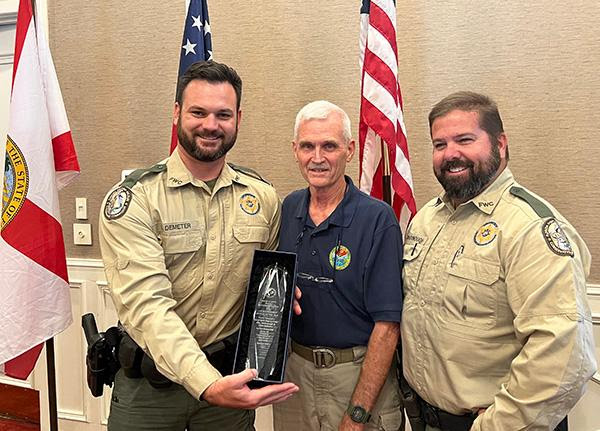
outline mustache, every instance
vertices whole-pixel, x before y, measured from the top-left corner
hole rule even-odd
[[[219,131],[215,131],[213,132],[194,133],[193,137],[198,137],[204,139],[223,138],[225,134]]]
[[[456,159],[452,159],[454,160],[450,160],[443,163],[440,168],[442,172],[447,171],[451,169],[458,168],[471,168],[475,165],[471,162],[466,160]]]
[[[329,167],[324,163],[318,164],[310,163],[307,167],[307,169],[326,169]]]

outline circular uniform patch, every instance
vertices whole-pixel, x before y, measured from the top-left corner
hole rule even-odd
[[[551,251],[560,256],[568,256],[573,257],[574,253],[566,235],[555,219],[551,218],[544,223],[542,227],[542,231],[545,239]]]
[[[330,251],[329,256],[329,260],[331,267],[335,270],[343,270],[349,266],[351,259],[351,254],[349,249],[342,245],[340,245],[335,247]]]
[[[4,175],[1,228],[4,229],[8,223],[12,221],[21,208],[25,200],[28,191],[29,181],[29,175],[27,163],[21,151],[13,140],[7,136]]]
[[[125,214],[129,206],[132,197],[132,193],[130,189],[126,187],[119,187],[112,192],[111,192],[107,199],[104,210],[104,214],[107,219],[112,220],[119,218]]]
[[[492,242],[497,237],[498,231],[498,226],[496,222],[490,221],[481,226],[475,234],[474,239],[475,244],[481,246],[486,245]]]
[[[250,215],[254,215],[258,213],[260,209],[260,204],[257,198],[253,194],[249,193],[244,193],[240,198],[240,206],[243,211]]]

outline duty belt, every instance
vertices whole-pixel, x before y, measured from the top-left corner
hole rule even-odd
[[[430,426],[443,430],[460,431],[469,431],[476,417],[475,413],[470,413],[462,415],[455,415],[431,405],[421,398],[420,399],[424,421]]]
[[[315,368],[330,368],[337,364],[352,362],[356,359],[352,348],[342,349],[316,346],[312,347],[304,346],[292,340],[292,351],[294,352],[304,359],[313,362]]]

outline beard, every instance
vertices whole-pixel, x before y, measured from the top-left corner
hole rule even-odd
[[[234,146],[237,138],[237,126],[235,133],[228,135],[221,131],[217,131],[210,133],[195,133],[191,135],[187,134],[182,128],[181,115],[177,125],[177,134],[179,142],[189,155],[198,160],[204,162],[211,162],[219,159],[225,156],[228,151]],[[221,138],[221,143],[216,148],[210,149],[201,148],[196,144],[195,139],[196,137],[203,138]]]
[[[479,195],[489,184],[496,174],[500,166],[501,160],[499,150],[497,144],[492,143],[490,155],[487,160],[483,161],[480,166],[476,169],[474,163],[468,159],[464,160],[458,159],[450,160],[445,162],[441,165],[439,174],[434,168],[434,174],[444,189],[448,198],[461,202],[465,202]],[[448,171],[454,168],[466,168],[468,173],[467,178],[461,177],[447,176]]]

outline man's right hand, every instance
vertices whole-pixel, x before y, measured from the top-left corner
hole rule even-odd
[[[262,406],[276,403],[287,400],[300,389],[294,384],[288,382],[281,384],[271,385],[257,389],[250,389],[247,384],[249,382],[257,376],[257,371],[253,369],[248,369],[239,373],[223,377],[210,385],[200,397],[212,405],[230,408],[247,409],[253,409]]]
[[[301,307],[299,303],[300,298],[301,300],[302,293],[299,287],[295,286],[295,297],[293,301],[293,310],[296,315],[300,315],[302,311],[301,312]]]

